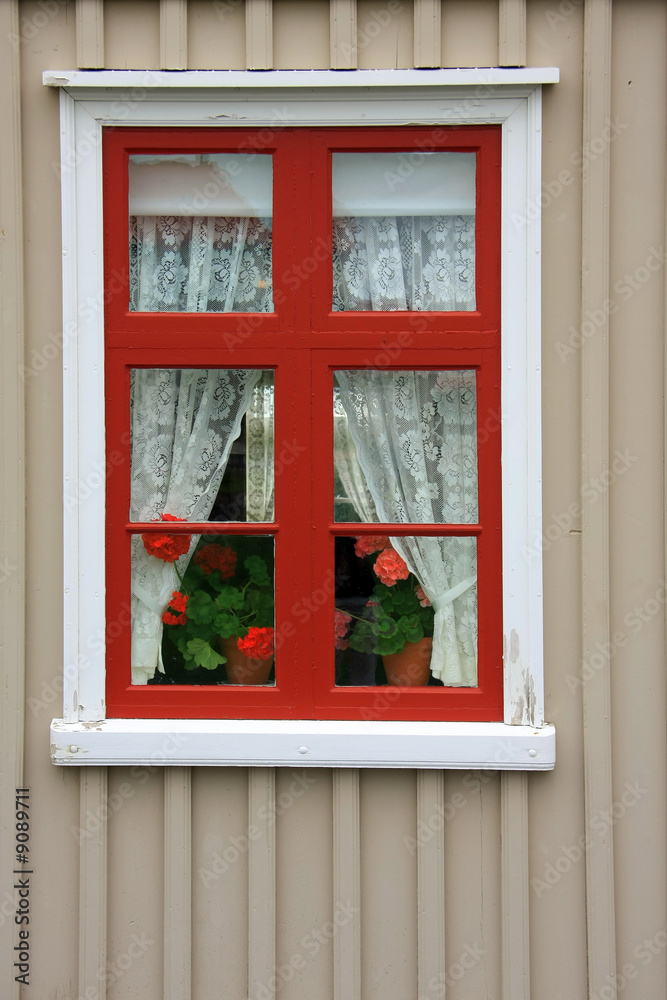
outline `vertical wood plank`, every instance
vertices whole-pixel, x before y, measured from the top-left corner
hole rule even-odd
[[[249,769],[248,806],[248,828],[254,828],[255,836],[250,841],[249,852],[248,891],[248,997],[254,996],[260,985],[269,991],[271,981],[275,974],[276,954],[276,886],[275,863],[275,769],[270,767],[253,767]]]
[[[332,69],[357,69],[357,0],[330,0],[330,65]]]
[[[613,805],[611,747],[610,677],[609,668],[598,671],[583,686],[585,807],[586,833],[592,847],[586,852],[586,909],[589,995],[596,996],[615,974],[615,922],[612,824],[600,836],[592,827],[592,819]],[[582,515],[582,662],[588,662],[593,651],[608,647],[610,628],[609,587],[609,494],[603,491],[595,505],[584,504]],[[609,298],[609,226],[610,148],[608,143],[600,155],[584,163],[582,185],[582,317]],[[582,482],[604,481],[609,467],[609,319],[606,313],[594,337],[586,338],[582,346]],[[586,0],[584,15],[584,95],[582,148],[586,149],[605,130],[611,115],[611,0]]]
[[[11,886],[11,873],[15,867],[15,789],[23,786],[24,690],[24,506],[24,385],[18,373],[24,360],[22,192],[19,55],[19,13],[17,0],[0,3],[0,91],[4,97],[0,105],[0,211],[0,332],[3,348],[3,362],[0,374],[0,573],[2,599],[0,603],[0,687],[2,711],[0,730],[0,866],[4,886]],[[4,919],[0,934],[0,954],[4,971],[12,969],[15,923]],[[19,994],[19,984],[5,972],[6,1000],[15,1000]]]
[[[438,983],[443,983],[446,971],[445,940],[445,889],[444,772],[439,770],[419,770],[417,774],[417,879],[418,905],[418,997],[431,996],[432,990],[428,984],[434,977]],[[421,833],[427,829],[431,835],[427,838]]]
[[[273,65],[273,13],[272,0],[246,0],[245,8],[246,12],[246,65],[248,69],[271,69]]]
[[[502,1000],[530,1000],[529,912],[528,827],[528,774],[520,772],[503,771],[501,775],[501,853],[502,951]]]
[[[499,66],[526,67],[526,0],[499,0]]]
[[[103,974],[106,964],[107,918],[107,769],[102,767],[87,767],[81,769],[80,786],[80,829],[86,833],[81,837],[79,887],[79,995],[95,996],[96,1000],[106,1000],[106,981]],[[91,816],[101,818],[93,830],[89,828]]]
[[[94,69],[103,68],[105,64],[104,37],[104,0],[76,0],[76,40],[77,68],[82,69]]]
[[[361,1000],[361,929],[360,832],[359,797],[359,769],[346,769],[335,769],[333,777],[333,823],[334,907],[350,902],[354,908],[355,918],[340,925],[334,938],[334,1000]]]
[[[436,68],[442,66],[441,39],[441,0],[414,0],[414,68]]]
[[[164,785],[164,1000],[190,1000],[191,996],[191,776],[191,769],[187,767],[165,768]]]
[[[160,0],[160,68],[170,70],[183,70],[187,68],[187,0]]]

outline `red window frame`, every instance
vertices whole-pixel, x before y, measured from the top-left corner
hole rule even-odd
[[[500,126],[335,129],[127,128],[103,130],[105,274],[105,372],[107,468],[106,589],[107,637],[107,713],[114,718],[219,718],[501,721],[503,716],[501,503],[501,435],[496,430],[500,408]],[[130,371],[136,367],[221,367],[274,369],[276,461],[284,448],[289,456],[276,480],[276,520],[272,524],[211,522],[170,525],[170,532],[275,536],[276,687],[131,685],[129,611],[131,534],[165,530],[156,523],[130,523],[129,401]],[[259,152],[273,155],[274,197],[273,234],[274,312],[269,314],[129,312],[128,157],[134,153]],[[332,312],[332,230],[331,153],[346,151],[409,151],[423,149],[476,153],[476,310],[471,312]],[[477,377],[479,518],[477,525],[333,523],[333,373],[337,368],[475,369]],[[479,625],[477,688],[428,687],[390,689],[334,686],[333,597],[334,545],[336,535],[379,534],[477,537]]]

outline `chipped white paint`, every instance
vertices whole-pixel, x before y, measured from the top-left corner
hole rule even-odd
[[[502,235],[503,287],[501,330],[503,462],[502,494],[503,510],[503,612],[505,645],[505,722],[511,725],[542,725],[544,721],[542,591],[541,382],[541,212],[531,212],[528,207],[539,203],[541,178],[541,99],[536,90],[511,120],[511,126],[503,130],[503,196],[504,216]],[[525,156],[513,156],[514,143],[523,145]],[[516,189],[523,190],[525,201],[520,207],[515,200]]]

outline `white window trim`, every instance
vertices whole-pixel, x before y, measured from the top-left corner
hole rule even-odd
[[[65,625],[63,718],[51,722],[52,761],[62,764],[164,763],[169,764],[455,767],[549,770],[555,763],[555,729],[544,722],[542,594],[541,517],[540,215],[541,171],[541,84],[558,82],[558,69],[506,70],[223,72],[74,71],[44,73],[44,84],[61,87],[61,170],[63,213],[63,290]],[[421,124],[502,124],[502,473],[503,535],[504,723],[440,723],[285,721],[105,720],[104,431],[104,314],[101,135],[103,125],[272,126]]]

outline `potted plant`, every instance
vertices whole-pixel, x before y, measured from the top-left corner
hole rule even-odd
[[[202,536],[183,576],[174,565],[181,585],[175,590],[163,615],[165,644],[174,648],[186,672],[201,668],[212,672],[224,665],[228,683],[263,684],[268,680],[274,661],[274,600],[272,570],[272,541],[267,538],[239,536],[228,537]],[[174,562],[183,553],[182,548],[174,558],[169,558],[174,546],[162,545],[159,551],[152,540],[157,536],[145,535],[144,544],[152,555]],[[190,538],[174,534],[173,539]]]
[[[429,681],[434,619],[434,611],[419,581],[410,571],[405,562],[385,536],[359,536],[355,542],[355,555],[369,561],[377,581],[361,617],[337,608],[335,622],[336,646],[340,649],[351,648],[360,652],[378,654],[382,657],[388,685],[423,686]]]

